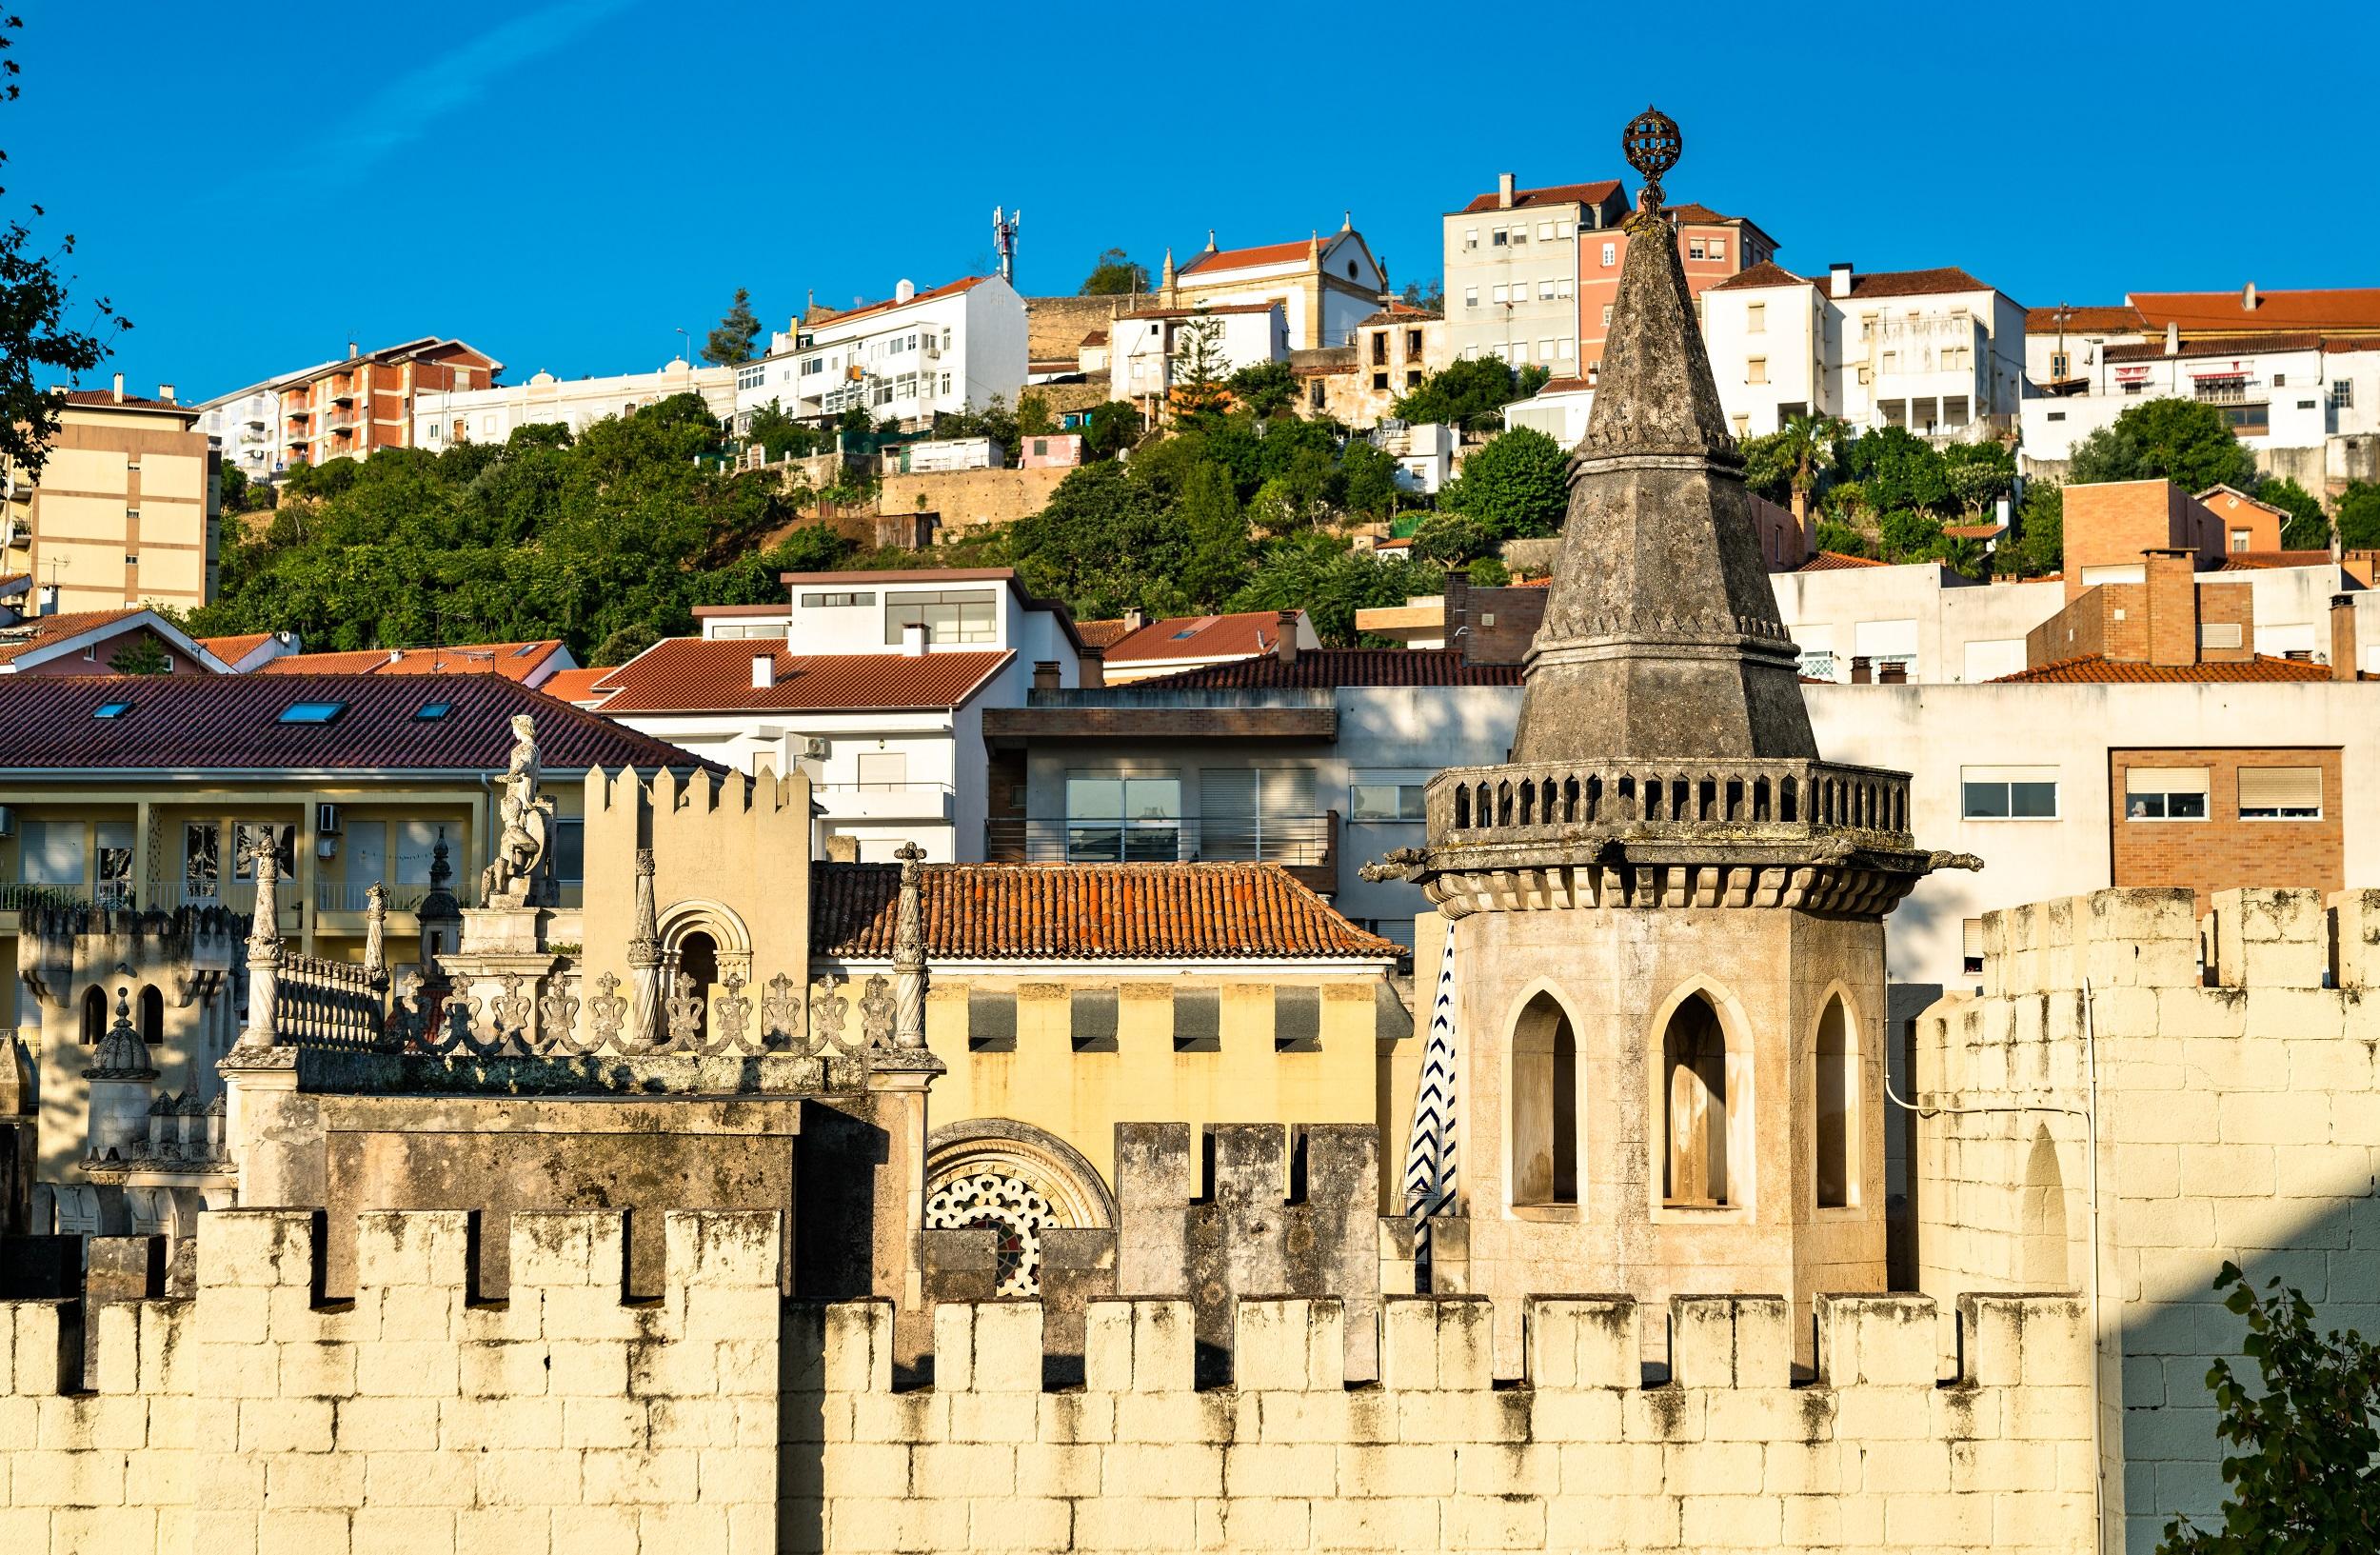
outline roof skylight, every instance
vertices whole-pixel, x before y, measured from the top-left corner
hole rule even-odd
[[[134,705],[129,702],[117,701],[102,704],[96,708],[93,715],[95,719],[108,720],[118,718],[129,712]]]
[[[444,700],[435,700],[424,704],[417,711],[416,717],[421,720],[433,721],[445,718],[450,710],[451,702]]]
[[[291,704],[279,714],[277,721],[285,724],[324,725],[331,723],[341,715],[347,706],[345,702],[326,701],[299,701]]]

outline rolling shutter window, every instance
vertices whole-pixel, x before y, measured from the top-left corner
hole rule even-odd
[[[1220,989],[1208,988],[1178,988],[1173,995],[1174,1047],[1177,1052],[1220,1052]]]
[[[2185,793],[2205,794],[2209,788],[2209,771],[2205,768],[2136,768],[2127,770],[2127,794],[2172,794]]]
[[[968,1047],[971,1052],[1015,1052],[1017,1048],[1017,1002],[1014,990],[992,990],[971,987],[968,991]]]
[[[1198,857],[1206,860],[1253,860],[1258,854],[1258,773],[1249,769],[1209,769],[1200,771],[1201,819]]]
[[[1979,963],[1983,954],[1983,941],[1981,918],[1969,918],[1962,921],[1962,953],[1965,959],[1972,963]]]
[[[2291,767],[2284,768],[2242,768],[2238,770],[2240,813],[2245,817],[2316,818],[2321,814],[2322,799],[2321,768],[2314,767]]]
[[[1070,998],[1070,1016],[1072,1047],[1075,1052],[1115,1052],[1119,1050],[1118,1032],[1118,992],[1115,988],[1073,989]]]

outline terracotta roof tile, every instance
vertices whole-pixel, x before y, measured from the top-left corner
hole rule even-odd
[[[2259,290],[2253,310],[2243,306],[2244,290],[2130,294],[2128,300],[2154,330],[2161,331],[2170,321],[2185,332],[2251,329],[2261,330],[2380,330],[2380,288]]]
[[[1123,313],[1118,316],[1124,319],[1146,320],[1219,315],[1264,313],[1281,308],[1282,304],[1274,301],[1240,304],[1221,304],[1200,307],[1152,308]]]
[[[117,409],[150,411],[169,411],[195,418],[201,413],[195,406],[179,402],[126,394],[119,399],[111,389],[69,390],[65,396],[67,405],[80,409]]]
[[[903,308],[965,292],[992,278],[988,275],[963,278],[942,286],[916,292],[908,299],[892,298],[842,310],[821,309],[817,327],[823,328],[898,308]]]
[[[292,677],[252,675],[152,677],[23,676],[0,684],[0,768],[407,771],[411,770],[502,770],[512,742],[508,721],[519,712],[536,717],[542,759],[548,769],[711,766],[687,752],[492,674],[407,677],[321,675]],[[328,724],[282,724],[279,715],[296,702],[342,703],[343,710]],[[100,704],[131,702],[129,713],[103,721],[92,716]],[[443,703],[447,710],[438,717],[421,717],[424,708]]]
[[[2254,570],[2305,567],[2331,566],[2333,559],[2328,548],[2303,550],[2244,551],[2228,553],[2215,571]]]
[[[2328,349],[2328,341],[2317,333],[2273,333],[2180,340],[2173,354],[2176,359],[2237,358],[2251,355]],[[2168,356],[2161,338],[2130,344],[2108,346],[2101,354],[2106,363],[2127,363],[2161,360]]]
[[[855,710],[953,708],[964,705],[1014,654],[1007,650],[933,651],[918,657],[902,654],[806,655],[790,653],[773,639],[666,639],[609,674],[614,692],[603,706],[606,716],[647,712]],[[774,686],[758,688],[751,684],[753,661],[764,652],[773,655]]]
[[[1521,666],[1466,664],[1459,653],[1441,649],[1375,648],[1325,648],[1301,650],[1293,663],[1269,655],[1201,668],[1133,683],[1132,690],[1200,689],[1319,688],[1379,687],[1520,686]]]
[[[1086,647],[1103,648],[1126,636],[1132,629],[1123,619],[1079,621],[1077,627],[1078,633]]]
[[[1319,243],[1319,237],[1313,240],[1301,240],[1224,250],[1203,250],[1180,269],[1178,273],[1204,272],[1290,262],[1303,259],[1309,251],[1310,242]]]
[[[228,665],[235,665],[239,660],[272,638],[271,632],[260,632],[197,639],[200,646]]]
[[[2047,664],[1999,678],[1990,684],[2175,684],[2325,682],[2331,678],[2330,668],[2322,664],[2260,655],[2249,661],[2205,662],[2184,666],[2157,666],[2136,661],[2111,660],[2102,655],[2092,655]]]
[[[1909,295],[1948,294],[1971,291],[1989,291],[1994,289],[1956,266],[1911,270],[1879,272],[1854,272],[1850,300]],[[1715,285],[1709,290],[1739,289],[1795,284],[1804,279],[1772,262],[1764,262]],[[1811,277],[1805,283],[1823,292],[1830,289],[1831,276]]]
[[[1515,190],[1512,209],[1516,209],[1554,204],[1598,205],[1622,192],[1621,185],[1616,179]],[[1463,213],[1485,213],[1500,209],[1498,192],[1493,191],[1474,197],[1463,209]]]
[[[599,688],[615,670],[608,667],[572,668],[558,670],[540,684],[539,689],[560,700],[580,704],[599,703],[608,688]]]
[[[1768,287],[1816,284],[1787,269],[1772,261],[1764,261],[1716,284],[1708,289],[1718,290],[1749,289]]]
[[[1879,560],[1830,551],[1821,550],[1795,569],[1803,572],[1862,568],[1883,567],[1889,565]]]
[[[371,674],[403,675],[463,673],[496,674],[512,681],[526,681],[564,648],[559,639],[538,641],[396,649],[366,649],[284,655],[257,668],[255,674]]]
[[[2031,334],[2057,334],[2061,329],[2070,333],[2126,332],[2146,332],[2148,327],[2137,309],[2129,305],[2033,308],[2027,311],[2026,331]]]
[[[1108,645],[1104,654],[1106,662],[1233,657],[1271,651],[1280,628],[1277,610],[1230,614],[1172,618],[1152,622]]]
[[[140,607],[106,610],[74,612],[34,617],[0,630],[0,664],[8,663],[39,648],[142,613]]]
[[[1360,930],[1279,866],[1238,863],[1097,865],[926,864],[921,871],[925,954],[939,960],[1093,960],[1391,959],[1403,953],[1396,944]],[[811,912],[813,954],[847,960],[890,959],[897,910],[899,867],[875,864],[814,864]]]

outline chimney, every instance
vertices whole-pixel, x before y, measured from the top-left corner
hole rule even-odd
[[[360,354],[359,347],[357,342],[351,340],[347,343],[347,357],[351,360],[357,358]]]
[[[841,864],[853,864],[858,862],[858,839],[851,835],[838,832],[828,834],[824,840],[827,862]]]
[[[112,398],[115,403],[121,404],[125,398],[125,378],[123,372],[115,372],[112,379]]]
[[[2353,682],[2358,678],[2359,663],[2353,594],[2340,593],[2331,596],[2330,603],[2331,679]]]
[[[1078,655],[1078,681],[1080,687],[1087,688],[1104,688],[1104,674],[1103,648],[1086,644]]]
[[[2257,289],[2254,283],[2251,282],[2246,284],[2243,290],[2242,303],[2243,310],[2251,312],[2258,307]]]
[[[1129,607],[1123,612],[1122,620],[1127,632],[1139,631],[1146,626],[1145,612],[1141,607]]]
[[[895,290],[895,302],[905,303],[915,299],[916,289],[913,280],[903,277],[897,283]]]
[[[2153,666],[2187,666],[2199,662],[2199,622],[2195,551],[2182,548],[2152,548],[2144,551],[2144,577],[2146,662]]]
[[[1293,609],[1284,609],[1278,613],[1277,641],[1274,648],[1275,656],[1283,664],[1296,664],[1299,652],[1298,640],[1299,613]]]
[[[902,654],[911,657],[923,656],[927,653],[927,628],[921,623],[910,623],[903,626],[902,631]]]
[[[1036,661],[1033,671],[1032,688],[1037,691],[1061,689],[1061,667],[1059,661]]]
[[[1854,655],[1851,660],[1850,684],[1862,685],[1874,683],[1872,661],[1867,655]]]
[[[158,390],[158,398],[166,403],[170,404],[175,402],[175,387],[170,384],[160,384]]]
[[[1852,296],[1854,273],[1852,262],[1832,262],[1830,266],[1829,296],[1833,298],[1843,299]]]
[[[751,687],[756,689],[773,688],[776,683],[775,657],[773,652],[754,653],[751,659]]]
[[[1498,174],[1497,209],[1508,209],[1514,207],[1516,191],[1516,175],[1509,171]]]
[[[2177,322],[2168,321],[2165,332],[2164,354],[2170,357],[2178,356],[2180,346]]]

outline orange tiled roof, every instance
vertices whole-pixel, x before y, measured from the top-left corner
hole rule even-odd
[[[1520,686],[1521,666],[1473,664],[1452,649],[1359,648],[1301,649],[1295,660],[1286,662],[1272,654],[1211,665],[1133,683],[1130,689],[1237,689],[1459,686]]]
[[[2057,334],[2062,328],[2068,333],[2119,332],[2146,332],[2147,326],[2138,309],[2129,305],[2033,308],[2027,310],[2026,330],[2032,334]]]
[[[2332,678],[2328,665],[2260,655],[2249,661],[2205,662],[2184,666],[2159,666],[2134,661],[2112,660],[2103,655],[2091,655],[2043,665],[1995,679],[1992,684],[2192,684],[2303,682],[2327,681]]]
[[[118,399],[112,389],[69,390],[65,397],[67,405],[79,409],[112,409],[175,412],[195,419],[200,413],[194,406],[173,401],[127,394]]]
[[[575,703],[590,703],[600,701],[605,692],[598,686],[616,671],[608,666],[558,670],[541,683],[539,689],[559,700]]]
[[[1078,634],[1086,647],[1103,648],[1126,636],[1132,629],[1126,621],[1120,619],[1081,621],[1076,624]]]
[[[1359,928],[1278,865],[1239,863],[925,865],[921,871],[925,954],[939,960],[1186,960],[1312,959],[1385,960],[1401,955],[1398,946]],[[885,960],[892,954],[900,867],[881,864],[814,864],[811,913],[813,953],[841,959]]]
[[[1107,662],[1242,657],[1272,650],[1281,628],[1277,610],[1166,619],[1153,622],[1109,644],[1103,655]]]
[[[665,639],[627,664],[610,671],[607,683],[615,688],[602,708],[606,715],[650,712],[934,709],[962,707],[1014,653],[1004,650],[827,655],[792,654],[773,639]],[[774,685],[758,688],[751,684],[753,661],[764,652],[773,656]]]
[[[2328,549],[2245,551],[2228,553],[2216,569],[2221,571],[2271,569],[2286,568],[2329,566],[2334,560]]]
[[[1320,244],[1319,235],[1310,239],[1222,250],[1203,250],[1179,270],[1180,275],[1290,262],[1305,258],[1310,249]]]
[[[988,276],[971,276],[929,289],[916,291],[909,299],[893,298],[855,307],[846,310],[822,310],[817,327],[822,328],[897,308],[902,308],[962,293],[992,278]]]
[[[2249,329],[2263,331],[2351,329],[2362,331],[2380,329],[2380,288],[2258,291],[2254,309],[2244,308],[2244,290],[2129,294],[2128,300],[2153,329],[2161,331],[2170,321],[2185,331]]]
[[[1883,567],[1889,565],[1879,560],[1836,552],[1821,550],[1795,569],[1798,571],[1819,571],[1848,568]]]
[[[200,646],[228,665],[233,665],[274,636],[270,631],[198,639]]]
[[[494,673],[509,680],[524,682],[564,647],[558,638],[538,641],[395,649],[366,649],[284,655],[257,668],[255,674],[373,674]]]
[[[142,613],[141,608],[127,608],[111,610],[71,612],[33,618],[6,628],[8,635],[0,640],[0,663],[10,662],[30,651],[69,637]]]
[[[1994,289],[1958,267],[1940,267],[1904,271],[1864,272],[1854,271],[1850,297],[1854,300],[1907,295],[1949,294]],[[1794,284],[1805,280],[1770,260],[1716,284],[1709,289],[1743,289]],[[1830,290],[1830,276],[1809,277],[1805,283],[1822,291]]]

